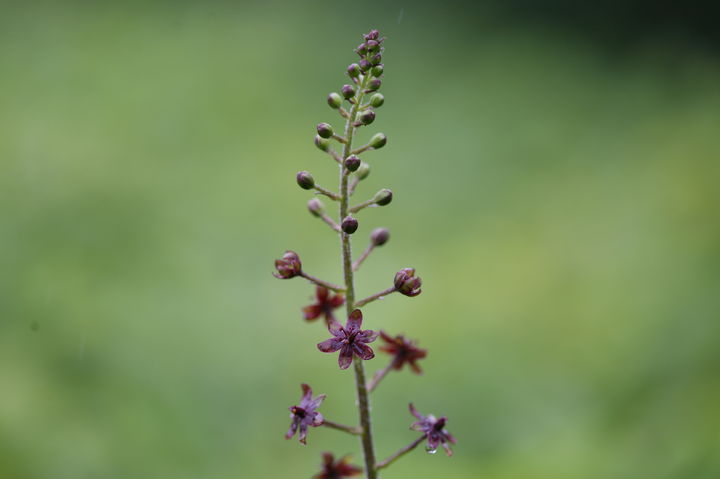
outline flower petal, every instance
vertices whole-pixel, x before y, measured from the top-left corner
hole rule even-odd
[[[408,361],[410,367],[414,373],[420,375],[422,374],[422,370],[419,365],[417,365],[414,359],[412,359]]]
[[[327,288],[321,286],[317,286],[316,291],[316,296],[318,300],[319,303],[324,303],[327,299],[329,292]]]
[[[343,336],[342,333],[343,329],[342,325],[333,318],[330,320],[328,320],[328,331],[334,336],[339,337]]]
[[[368,360],[373,359],[375,355],[373,351],[370,347],[363,343],[355,342],[353,346],[354,351],[357,356],[364,360]]]
[[[331,297],[331,298],[328,303],[332,308],[336,308],[342,306],[344,303],[344,296],[341,294],[336,294],[335,296]]]
[[[314,427],[318,427],[322,425],[324,422],[324,417],[321,413],[317,412],[314,416],[311,424],[310,425]]]
[[[298,427],[299,421],[294,420],[291,424],[289,429],[285,435],[285,439],[289,439],[294,436],[296,432]]]
[[[316,397],[311,401],[310,401],[308,405],[309,409],[314,410],[318,408],[322,403],[326,397],[326,395],[325,394],[321,394]]]
[[[356,342],[370,343],[376,340],[379,334],[380,333],[370,330],[366,330],[359,332],[355,339]]]
[[[307,384],[302,382],[301,386],[301,390],[302,388],[303,395],[301,399],[301,403],[304,401],[308,401],[312,396],[312,391],[311,387]]]
[[[426,420],[425,419],[425,416],[421,415],[415,408],[413,403],[409,403],[409,410],[412,415],[418,419],[422,421]]]
[[[323,310],[321,306],[317,304],[313,304],[302,308],[304,320],[310,321],[318,318],[323,312]]]
[[[353,357],[353,350],[351,346],[346,344],[347,345],[343,345],[338,358],[338,362],[340,369],[347,369],[351,365]]]
[[[358,309],[354,309],[350,314],[347,321],[345,329],[349,332],[360,330],[362,323],[363,319],[362,312]]]
[[[454,454],[453,453],[450,447],[446,442],[442,442],[442,445],[445,450],[448,457],[450,457]]]
[[[340,339],[334,337],[317,344],[318,349],[323,352],[327,353],[331,353],[337,351],[341,348],[343,344]]]
[[[299,437],[298,435],[299,440],[303,445],[307,445],[306,436],[307,438],[307,427],[308,426],[303,423],[301,423],[299,427]]]

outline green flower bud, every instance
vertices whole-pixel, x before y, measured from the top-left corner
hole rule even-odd
[[[379,77],[383,74],[384,70],[384,66],[381,64],[374,66],[371,70],[372,75],[375,77]]]
[[[363,180],[369,176],[370,172],[370,167],[367,163],[363,162],[362,161],[360,165],[358,168],[355,173],[359,180]]]
[[[369,82],[368,87],[367,86],[368,91],[374,91],[378,90],[381,86],[382,82],[379,78],[374,78]]]
[[[326,138],[322,138],[320,135],[316,135],[314,141],[316,146],[321,150],[327,152],[329,149],[330,145],[330,141]]]
[[[312,215],[317,217],[321,215],[324,211],[324,205],[320,200],[316,198],[311,198],[308,202],[307,206],[309,211]]]
[[[328,95],[327,101],[329,106],[334,109],[339,109],[342,104],[342,97],[337,93],[333,92]]]
[[[303,189],[308,190],[313,188],[315,184],[313,176],[309,172],[305,171],[300,171],[296,177],[297,184]]]
[[[319,136],[325,139],[328,139],[332,137],[334,132],[333,131],[332,126],[327,123],[321,123],[317,125],[317,131]]]
[[[342,94],[345,99],[349,99],[354,97],[356,92],[354,87],[350,85],[344,85],[341,90]]]
[[[374,203],[380,206],[384,206],[390,204],[393,198],[393,194],[391,190],[387,189],[381,189],[373,198]]]
[[[383,105],[384,103],[384,96],[380,93],[374,93],[370,99],[370,105],[375,108],[377,108]]]
[[[347,69],[348,75],[352,78],[356,78],[360,75],[361,69],[360,71],[360,66],[356,63],[352,63],[354,64],[349,65]]]
[[[387,139],[385,134],[381,133],[376,133],[378,134],[373,135],[369,142],[370,146],[375,149],[379,149],[385,146],[387,142]]]

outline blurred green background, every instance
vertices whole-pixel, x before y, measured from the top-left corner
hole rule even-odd
[[[373,415],[381,458],[414,439],[406,406],[411,399],[422,412],[448,415],[448,429],[459,439],[453,459],[416,451],[383,474],[385,478],[716,478],[720,476],[720,193],[720,48],[697,24],[615,10],[602,3],[564,16],[563,2],[434,5],[420,2],[207,3],[171,2],[7,3],[0,17],[0,475],[9,479],[311,477],[326,449],[362,460],[356,439],[331,430],[311,430],[307,448],[282,438],[289,424],[287,407],[299,401],[301,381],[329,395],[322,410],[330,420],[353,423],[353,375],[314,347],[328,336],[320,324],[305,324],[298,313],[313,291],[303,280],[279,281],[271,276],[273,260],[290,248],[300,253],[307,272],[340,282],[337,238],[305,211],[309,195],[294,184],[294,172],[307,168],[321,184],[334,187],[337,170],[312,144],[315,123],[326,121],[340,127],[340,118],[324,104],[327,93],[339,89],[361,33],[377,27],[387,36],[385,104],[363,138],[382,130],[390,137],[386,149],[365,155],[374,170],[357,192],[361,200],[384,186],[395,190],[393,205],[361,213],[356,252],[374,227],[389,226],[393,238],[364,265],[356,283],[361,297],[385,288],[400,267],[415,266],[424,281],[424,294],[412,299],[396,295],[365,307],[366,326],[416,337],[430,352],[423,377],[393,373],[375,393]],[[370,373],[387,360],[381,355],[367,365]]]

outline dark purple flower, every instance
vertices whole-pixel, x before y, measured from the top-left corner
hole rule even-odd
[[[344,298],[342,294],[338,294],[332,295],[328,289],[321,286],[317,286],[316,291],[316,302],[303,308],[303,316],[305,320],[310,321],[317,319],[323,314],[328,325],[331,321],[335,321],[333,310],[344,304]]]
[[[287,440],[294,436],[299,428],[299,440],[302,444],[306,444],[307,427],[317,427],[322,425],[324,420],[322,414],[316,411],[325,398],[324,393],[312,399],[312,390],[308,384],[301,384],[303,395],[299,405],[290,407],[292,422],[288,431],[285,436]]]
[[[394,279],[394,284],[397,291],[404,295],[411,297],[419,295],[421,292],[422,281],[420,277],[415,276],[415,268],[404,268],[397,273]]]
[[[417,365],[416,361],[427,357],[427,350],[416,347],[416,342],[406,339],[403,335],[399,335],[393,338],[382,331],[380,333],[382,339],[386,344],[380,346],[380,350],[389,354],[393,355],[392,368],[398,370],[402,369],[406,362],[417,375],[422,373],[421,368]]]
[[[326,452],[323,455],[323,470],[312,478],[315,479],[340,479],[344,477],[349,477],[357,475],[361,473],[362,469],[354,465],[348,464],[349,456],[345,456],[335,461],[333,454]]]
[[[426,435],[427,443],[426,450],[431,453],[435,453],[439,445],[442,445],[448,456],[452,456],[452,451],[447,443],[455,444],[456,440],[448,431],[444,429],[447,419],[446,417],[436,418],[432,415],[424,416],[417,411],[411,402],[409,406],[410,413],[419,420],[411,425],[411,429],[422,432]]]
[[[272,273],[276,278],[283,279],[289,279],[301,274],[302,270],[302,265],[299,257],[294,251],[286,251],[282,258],[274,261],[277,272]]]
[[[316,345],[320,351],[330,353],[340,351],[338,362],[341,369],[346,369],[351,365],[354,355],[363,360],[371,360],[374,356],[374,351],[366,344],[373,342],[378,336],[377,332],[370,330],[360,330],[363,318],[362,313],[359,309],[355,309],[350,315],[345,326],[340,325],[337,321],[333,321],[329,324],[328,328],[333,337]]]

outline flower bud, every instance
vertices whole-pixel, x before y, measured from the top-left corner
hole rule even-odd
[[[382,64],[378,64],[371,69],[371,72],[374,77],[379,77],[383,74],[384,70],[384,68]]]
[[[390,236],[389,230],[385,228],[377,228],[373,230],[370,236],[371,242],[374,246],[381,246],[385,244],[389,240]]]
[[[380,206],[384,206],[390,204],[393,198],[393,194],[391,190],[387,189],[382,189],[376,193],[376,194],[373,198],[374,203]]]
[[[376,40],[373,39],[369,40],[365,43],[368,52],[373,53],[378,51],[379,49],[379,44]]]
[[[371,147],[375,149],[379,149],[385,146],[387,142],[386,134],[382,133],[378,133],[372,136],[369,142],[369,143]]]
[[[379,36],[379,31],[375,29],[373,29],[367,34],[363,35],[364,39],[367,40],[377,40]]]
[[[352,63],[354,64],[349,65],[347,69],[348,75],[352,78],[357,78],[360,74],[360,66],[356,63]]]
[[[308,201],[307,206],[309,211],[312,215],[317,217],[324,213],[324,205],[318,198],[313,198]]]
[[[374,93],[376,94],[373,94],[369,101],[370,105],[374,108],[378,108],[384,104],[384,97],[383,95],[379,93]]]
[[[380,65],[382,61],[382,55],[380,53],[374,54],[370,60],[371,65],[376,66]],[[373,75],[376,76],[380,76],[378,75]]]
[[[292,251],[286,251],[282,258],[274,261],[276,270],[273,274],[276,278],[283,279],[289,279],[301,274],[302,270],[302,265],[300,259],[296,253]]]
[[[339,109],[342,104],[342,97],[337,93],[333,92],[328,95],[327,101],[329,106],[334,109]]]
[[[303,189],[308,190],[313,188],[315,184],[313,176],[309,172],[305,171],[301,171],[297,173],[296,180],[298,185]]]
[[[327,123],[321,123],[317,125],[317,131],[319,136],[325,139],[331,138],[332,137],[334,132],[333,131],[332,126]]]
[[[323,151],[328,151],[330,146],[330,141],[327,139],[323,138],[319,135],[316,135],[314,140],[316,147]]]
[[[371,63],[367,60],[366,59],[362,59],[361,61],[360,59],[359,65],[360,67],[362,72],[366,72],[372,67]]]
[[[353,172],[357,171],[361,164],[361,161],[359,157],[355,155],[352,155],[345,159],[344,164],[347,169],[351,172]]]
[[[342,230],[347,234],[353,234],[358,228],[358,221],[351,216],[348,216],[343,219],[341,226]]]
[[[360,43],[356,49],[356,52],[361,55],[363,55],[368,52],[368,47],[366,43]]]
[[[355,96],[355,89],[353,86],[349,85],[343,85],[341,92],[343,96],[345,99],[349,99]]]
[[[355,173],[359,180],[363,180],[369,176],[370,172],[370,165],[364,162],[361,162],[360,166],[358,168]]]
[[[367,87],[369,91],[374,91],[378,90],[381,86],[382,82],[379,78],[374,78],[369,82],[368,87]]]
[[[359,117],[359,121],[364,125],[368,125],[372,123],[375,119],[376,113],[372,110],[369,109],[362,112]]]
[[[404,268],[395,275],[394,281],[394,285],[397,291],[404,295],[411,297],[419,295],[421,292],[422,281],[420,277],[415,277],[415,268]]]

